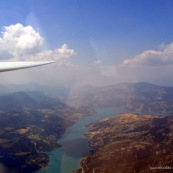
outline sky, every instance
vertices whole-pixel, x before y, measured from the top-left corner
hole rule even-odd
[[[173,16],[173,0],[89,0],[16,0],[0,0],[0,61],[33,61],[52,60],[56,61],[54,64],[42,67],[11,72],[0,73],[0,83],[30,83],[34,82],[44,84],[56,86],[60,85],[81,86],[90,85],[103,86],[112,85],[121,82],[139,82],[143,81],[168,86],[173,86],[173,24],[172,20]]]

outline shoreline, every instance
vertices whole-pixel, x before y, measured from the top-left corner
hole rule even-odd
[[[155,167],[160,164],[164,167],[165,166],[173,167],[173,163],[169,160],[173,158],[171,154],[173,151],[172,142],[172,132],[173,126],[172,124],[173,120],[172,116],[141,115],[129,113],[125,113],[117,116],[102,119],[89,125],[88,133],[84,134],[88,137],[90,150],[87,155],[82,158],[80,163],[80,167],[71,173],[79,173],[86,172],[84,173],[99,172],[105,172],[109,173],[113,172],[126,172],[128,167],[128,172],[131,173],[135,171],[138,172],[151,172],[150,167]]]
[[[53,172],[60,173],[65,172],[70,173],[74,171],[80,167],[80,163],[84,156],[86,156],[90,150],[88,146],[88,138],[82,135],[86,133],[87,133],[86,125],[87,125],[96,121],[103,118],[110,116],[119,114],[122,110],[120,110],[113,108],[105,108],[107,109],[97,108],[99,109],[95,109],[96,114],[93,114],[93,116],[88,116],[78,120],[73,125],[68,128],[67,129],[65,133],[62,137],[58,143],[63,144],[62,147],[57,150],[56,150],[51,153],[50,151],[51,162],[50,160],[49,168],[46,170],[38,173],[48,173],[52,171]],[[75,152],[76,148],[78,151]]]
[[[58,138],[57,143],[61,146],[57,148],[48,152],[48,157],[49,155],[50,160],[47,167],[45,168],[47,169],[42,169],[35,172],[38,173],[48,173],[50,168],[51,170],[52,168],[50,167],[53,167],[54,163],[52,163],[54,159],[54,158],[50,158],[55,156],[54,155],[54,154],[58,156],[59,155],[59,157],[55,158],[56,161],[58,158],[58,163],[59,162],[61,162],[61,160],[59,160],[61,158],[59,158],[60,156],[64,146],[63,143],[64,137],[70,133],[72,132],[67,131],[71,129],[69,128],[73,128],[73,126],[81,121],[83,121],[83,119],[87,119],[88,118],[93,117],[95,116],[95,112],[94,109],[90,108],[90,111],[86,114],[87,113],[83,113],[83,116],[80,118],[79,118],[71,123],[70,125],[66,127],[60,138]],[[62,162],[60,166],[61,168],[62,166]],[[84,127],[83,125],[83,129],[85,129]],[[84,137],[83,137],[83,138],[87,139]],[[56,154],[57,153],[58,153],[60,154]],[[79,163],[80,165],[80,162]]]

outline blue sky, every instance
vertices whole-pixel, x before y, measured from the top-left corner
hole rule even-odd
[[[147,0],[108,0],[110,1],[102,0],[59,0],[52,0],[48,1],[44,0],[28,0],[24,1],[20,0],[11,1],[2,1],[0,7],[1,15],[0,26],[3,26],[17,23],[21,23],[24,25],[36,25],[33,27],[39,27],[50,47],[55,47],[64,43],[68,43],[70,46],[79,51],[79,55],[92,56],[94,57],[94,53],[90,45],[92,41],[101,49],[105,49],[105,50],[112,61],[119,62],[119,60],[117,59],[128,58],[146,49],[158,48],[160,44],[164,43],[169,44],[173,39],[173,25],[171,21],[173,14],[172,8],[173,4],[172,0],[159,0],[155,1]],[[36,21],[28,20],[28,15],[32,15]],[[109,57],[105,57],[106,60]]]
[[[75,52],[69,62],[76,65],[90,65],[93,63],[103,70],[101,74],[109,74],[115,68],[116,74],[120,65],[127,65],[126,70],[130,65],[140,66],[142,65],[141,69],[145,66],[172,64],[173,60],[171,58],[173,54],[172,52],[173,32],[173,25],[172,21],[173,15],[173,0],[126,0],[64,0],[23,0],[0,0],[0,27],[14,25],[18,23],[22,24],[23,27],[32,26],[34,30],[40,34],[40,37],[44,39],[44,44],[39,47],[43,46],[45,50],[54,50],[62,47],[62,45],[66,44],[68,49],[72,50]],[[135,71],[133,67],[129,72]],[[132,80],[137,81],[140,77]],[[112,69],[107,71],[106,69]],[[148,50],[153,50],[149,52]]]

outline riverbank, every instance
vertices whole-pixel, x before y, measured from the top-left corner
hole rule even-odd
[[[82,159],[80,166],[76,171],[73,171],[73,173],[89,173],[93,172],[98,173],[107,173],[118,172],[127,173],[140,172],[138,173],[147,172],[162,172],[165,170],[158,170],[157,166],[173,168],[172,158],[173,159],[172,153],[173,151],[172,141],[173,131],[172,133],[173,126],[172,124],[173,120],[173,116],[164,116],[144,115],[140,115],[129,113],[128,113],[106,118],[99,121],[91,124],[86,127],[90,131],[85,135],[89,140],[89,145],[91,150],[89,154]],[[150,169],[156,167],[155,171]]]
[[[48,167],[46,169],[36,172],[39,173],[70,173],[74,170],[75,170],[80,166],[80,162],[84,155],[88,153],[90,149],[88,145],[88,138],[83,137],[83,134],[87,133],[87,129],[84,127],[89,124],[105,117],[114,115],[118,114],[122,112],[122,110],[118,110],[113,108],[107,108],[105,109],[95,109],[96,113],[94,116],[89,116],[79,120],[74,124],[72,126],[68,127],[60,140],[58,140],[58,143],[61,144],[61,147],[49,153],[48,153],[50,160]]]

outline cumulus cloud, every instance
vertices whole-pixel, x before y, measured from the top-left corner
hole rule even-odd
[[[73,56],[77,54],[76,53],[73,49],[69,49],[67,45],[68,44],[63,44],[62,47],[58,48],[54,50],[49,50],[40,52],[31,56],[29,56],[24,60],[29,61],[39,61],[52,60],[56,61],[58,65],[73,66],[73,64],[68,61],[68,57],[69,58]]]
[[[44,50],[44,40],[40,33],[35,30],[32,26],[23,26],[22,24],[18,23],[16,24],[3,27],[3,32],[1,33],[2,35],[0,38],[0,58],[1,60],[16,61],[41,61],[52,60],[56,61],[58,65],[63,66],[73,66],[73,64],[67,59],[69,58],[75,55],[76,55],[76,53],[73,49],[69,49],[67,44],[63,44],[60,48],[57,48],[53,50]]]
[[[166,46],[164,46],[162,50],[147,50],[140,54],[132,58],[126,59],[123,61],[122,65],[129,66],[147,65],[151,66],[162,65],[168,65],[173,64],[173,43],[170,44]]]
[[[7,26],[3,27],[2,37],[0,37],[0,58],[2,59],[6,59],[13,58],[22,57],[36,53],[37,53],[42,50],[43,46],[43,39],[40,34],[36,31],[34,30],[32,26],[23,26],[23,25],[18,23],[18,24]]]

